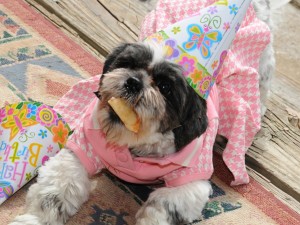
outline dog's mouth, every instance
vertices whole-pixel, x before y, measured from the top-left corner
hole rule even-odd
[[[121,98],[115,98],[113,97],[107,101],[110,108],[110,113],[111,119],[116,120],[114,121],[122,122],[127,129],[135,133],[138,133],[139,129],[140,129],[141,121],[138,115],[134,109],[125,99]]]

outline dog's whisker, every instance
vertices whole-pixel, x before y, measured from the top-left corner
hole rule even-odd
[[[136,107],[138,103],[141,99],[143,97],[143,93],[139,94],[137,98],[135,100],[133,106]]]

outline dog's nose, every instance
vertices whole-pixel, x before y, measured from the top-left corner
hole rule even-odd
[[[130,77],[125,83],[125,85],[124,85],[127,91],[134,94],[139,92],[142,88],[142,83],[138,78],[134,77]]]

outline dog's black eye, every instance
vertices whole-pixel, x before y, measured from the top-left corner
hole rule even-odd
[[[163,95],[167,95],[170,94],[171,88],[171,86],[169,82],[165,81],[162,81],[158,83],[158,88],[159,86],[160,91]]]

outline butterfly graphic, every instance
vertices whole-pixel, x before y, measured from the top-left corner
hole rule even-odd
[[[210,49],[213,43],[221,42],[222,38],[222,34],[217,30],[207,30],[207,32],[204,32],[202,27],[196,24],[192,24],[187,27],[187,30],[190,36],[188,41],[183,43],[183,48],[188,51],[191,51],[197,48],[200,52],[203,58],[206,59],[210,57],[211,53]]]
[[[11,141],[20,131],[22,135],[26,130],[25,128],[30,126],[38,124],[39,123],[35,121],[26,117],[27,113],[27,108],[23,108],[18,112],[7,116],[7,121],[1,125],[2,127],[6,129],[10,129],[10,136],[9,141]]]

